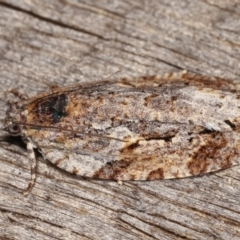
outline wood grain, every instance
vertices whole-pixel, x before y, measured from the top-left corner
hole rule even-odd
[[[239,38],[240,28],[239,16],[240,12],[239,1],[235,0],[180,1],[176,0],[142,1],[125,1],[43,0],[39,1],[29,0],[0,0],[0,116],[4,117],[8,100],[16,99],[10,94],[6,94],[9,88],[14,88],[24,94],[31,96],[46,90],[52,85],[62,86],[74,83],[100,80],[109,76],[111,80],[123,77],[158,74],[174,71],[186,70],[207,75],[225,77],[238,81],[240,74],[240,42]],[[87,180],[72,175],[58,169],[38,156],[37,181],[33,190],[29,196],[24,197],[21,192],[27,185],[30,177],[29,164],[25,147],[20,138],[5,138],[6,134],[1,130],[0,167],[0,239],[95,239],[99,240],[118,239],[125,240],[142,239],[146,240],[163,239],[240,239],[240,167],[236,167],[212,174],[178,180],[126,182],[121,186],[112,181]]]

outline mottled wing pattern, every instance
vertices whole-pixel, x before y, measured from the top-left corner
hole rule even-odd
[[[226,168],[239,163],[239,128],[240,114],[239,109],[240,105],[238,87],[232,82],[218,78],[207,78],[200,75],[193,75],[185,73],[181,75],[168,75],[161,78],[156,76],[139,78],[134,80],[123,79],[115,83],[105,82],[94,84],[79,85],[67,88],[59,88],[31,99],[25,104],[28,111],[26,119],[26,136],[32,140],[35,145],[42,153],[44,157],[62,169],[81,176],[105,179],[128,180],[148,180],[187,177]]]

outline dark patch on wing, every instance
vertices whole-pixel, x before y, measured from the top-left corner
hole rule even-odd
[[[150,172],[147,178],[147,180],[163,179],[164,179],[164,172],[162,168],[159,168],[155,170]]]
[[[61,118],[67,116],[67,112],[66,112],[65,108],[67,105],[67,98],[66,94],[63,93],[58,95],[49,97],[47,98],[43,98],[36,102],[34,106],[32,108],[32,113],[34,118],[33,121],[37,124],[43,124],[47,123],[54,124],[60,122]]]
[[[80,170],[75,167],[73,167],[72,174],[77,175],[79,171]]]
[[[153,137],[155,136],[147,138],[146,139],[147,141],[152,140],[164,140],[166,142],[171,142],[172,138],[176,137],[174,136],[176,135],[170,135],[168,136],[162,136],[164,137],[157,136]]]
[[[125,152],[126,150],[130,151],[136,149],[139,145],[139,141],[137,141],[129,145],[120,151],[121,152]]]
[[[214,132],[213,130],[207,129],[205,127],[205,129],[199,132],[199,134],[210,134]]]
[[[123,172],[126,171],[127,167],[132,163],[123,160],[119,160],[121,161],[117,161],[109,162],[103,167],[94,173],[93,178],[104,179],[109,179],[122,180],[117,177]],[[134,178],[132,179],[127,179],[130,180],[134,180]]]
[[[228,120],[223,121],[233,129],[231,130],[235,130],[236,129],[236,125],[229,120]]]
[[[228,152],[230,153],[228,155],[224,154],[222,154],[228,150],[226,148],[228,143],[223,133],[217,132],[212,132],[212,134],[208,136],[208,139],[206,139],[206,144],[205,144],[198,149],[198,151],[193,154],[192,159],[188,164],[187,166],[189,170],[189,171],[192,175],[196,175],[204,173],[209,171],[208,169],[209,165],[215,166],[213,165],[219,166],[223,168],[229,167],[231,165],[231,161],[232,153]]]

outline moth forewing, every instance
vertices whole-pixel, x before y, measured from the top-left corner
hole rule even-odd
[[[141,77],[133,79],[121,79],[116,82],[109,82],[105,81],[92,84],[82,84],[68,87],[54,88],[35,97],[12,104],[7,112],[4,121],[5,127],[11,135],[21,135],[26,143],[31,167],[32,177],[25,194],[29,192],[34,184],[35,176],[36,161],[33,148],[37,148],[42,153],[43,157],[62,169],[75,174],[92,178],[122,180],[148,180],[178,178],[193,176],[226,168],[239,163],[239,123],[240,115],[239,110],[240,104],[238,87],[233,81],[185,73],[179,74],[169,74],[162,77],[157,76]]]

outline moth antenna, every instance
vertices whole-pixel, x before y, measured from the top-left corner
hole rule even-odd
[[[67,129],[51,126],[44,126],[32,124],[27,123],[15,122],[15,124],[18,124],[24,126],[28,126],[36,128],[40,128],[60,130],[64,131],[71,132],[78,134],[80,134],[84,135],[97,137],[102,138],[110,139],[119,141],[124,142],[128,142],[121,139],[108,136],[106,136],[95,134],[79,132],[74,130]]]
[[[123,70],[120,69],[116,71],[103,78],[103,80],[105,80],[120,72],[121,71]]]

